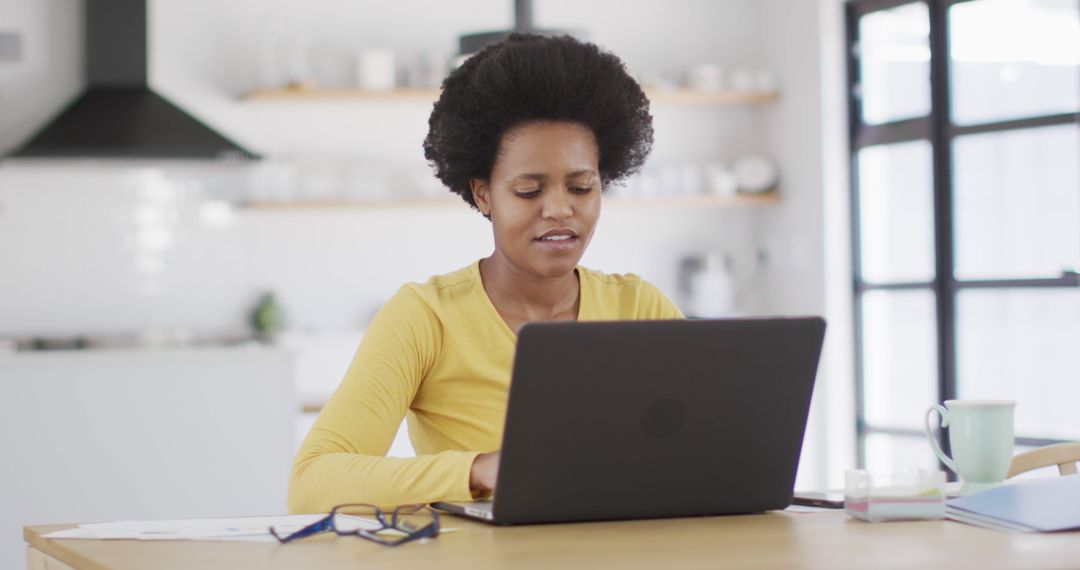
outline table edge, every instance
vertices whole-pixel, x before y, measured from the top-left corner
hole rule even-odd
[[[76,568],[88,570],[108,570],[108,568],[80,555],[75,551],[64,546],[66,540],[46,538],[42,535],[56,531],[79,527],[77,524],[53,524],[49,525],[27,525],[23,527],[23,537],[27,546],[36,549],[47,556],[54,558],[66,564]],[[70,540],[83,540],[81,539],[66,539]]]

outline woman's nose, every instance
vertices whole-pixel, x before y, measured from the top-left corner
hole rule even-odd
[[[570,217],[573,213],[573,209],[569,195],[564,189],[556,192],[548,192],[545,198],[543,209],[543,217],[546,219],[562,219]]]

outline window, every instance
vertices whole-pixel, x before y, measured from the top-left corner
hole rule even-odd
[[[856,416],[860,466],[876,469],[936,464],[922,432],[923,410],[932,403],[955,398],[1005,398],[1017,400],[1016,427],[1019,447],[1080,439],[1080,420],[1073,409],[1080,398],[1080,375],[1075,354],[1080,348],[1080,168],[1080,3],[1075,0],[849,0],[847,7],[849,120],[850,124],[858,408]]]

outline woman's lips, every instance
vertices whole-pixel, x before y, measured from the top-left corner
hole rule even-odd
[[[574,249],[577,245],[579,239],[575,236],[569,236],[571,237],[560,239],[542,239],[538,238],[533,241],[546,251],[555,253],[567,251]]]

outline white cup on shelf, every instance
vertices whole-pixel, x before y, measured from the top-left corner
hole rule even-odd
[[[388,49],[373,49],[363,51],[359,54],[357,72],[358,86],[362,89],[370,91],[390,91],[396,87],[396,72],[395,55],[393,51]]]
[[[725,80],[723,68],[719,65],[710,63],[711,64],[702,64],[692,67],[689,73],[689,87],[695,90],[702,91],[719,91],[723,89]]]
[[[731,79],[731,86],[735,91],[746,92],[750,92],[756,90],[756,85],[754,73],[750,70],[745,68],[740,68],[733,71]]]
[[[711,163],[705,167],[705,176],[707,180],[707,188],[711,194],[721,196],[734,196],[738,188],[738,181],[733,172],[722,164],[718,163]]]
[[[777,82],[776,77],[769,69],[758,69],[754,75],[754,86],[756,90],[765,93],[776,91],[777,87]]]

